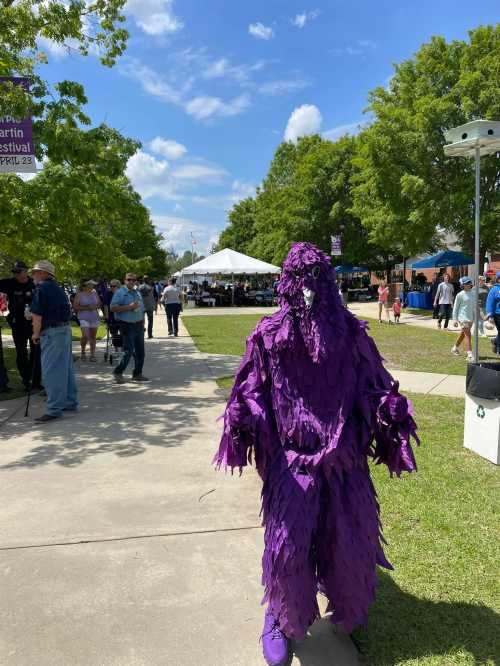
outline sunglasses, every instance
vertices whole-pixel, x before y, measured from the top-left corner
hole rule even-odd
[[[126,278],[126,281],[129,282],[135,282],[138,280],[135,278]]]

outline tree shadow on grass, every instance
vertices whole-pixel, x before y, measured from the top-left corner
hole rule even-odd
[[[379,572],[379,585],[376,602],[371,606],[367,630],[356,630],[353,636],[360,649],[365,663],[371,666],[387,666],[432,656],[440,657],[444,660],[438,663],[452,663],[445,659],[469,653],[477,665],[500,664],[500,615],[484,605],[455,602],[438,602],[418,598],[403,591],[388,574]]]

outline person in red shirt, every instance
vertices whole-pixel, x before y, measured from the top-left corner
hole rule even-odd
[[[396,324],[399,323],[400,319],[401,309],[401,302],[399,297],[396,297],[393,304],[392,311],[393,309],[394,320]]]

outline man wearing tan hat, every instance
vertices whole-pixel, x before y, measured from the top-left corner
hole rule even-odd
[[[31,306],[33,329],[33,341],[40,344],[41,354],[42,376],[47,396],[45,414],[34,420],[40,423],[51,421],[62,416],[62,411],[75,411],[78,406],[76,385],[73,367],[72,348],[72,339],[70,323],[71,314],[68,299],[64,291],[55,281],[55,268],[49,261],[41,260],[36,263],[32,270],[34,282],[37,286]]]

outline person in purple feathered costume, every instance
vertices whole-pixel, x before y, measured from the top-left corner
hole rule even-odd
[[[398,391],[398,384],[385,369],[379,352],[366,331],[366,323],[357,320],[342,304],[330,258],[311,243],[294,243],[286,259],[278,288],[279,312],[263,319],[250,336],[225,412],[223,435],[214,461],[218,467],[240,470],[253,460],[262,479],[263,523],[266,532],[263,565],[266,610],[263,637],[264,658],[272,666],[284,665],[289,657],[289,639],[302,639],[319,614],[317,591],[326,595],[332,623],[341,623],[347,632],[366,623],[368,608],[375,596],[377,564],[392,569],[383,552],[379,508],[369,471],[368,458],[387,465],[392,476],[417,469],[409,439],[418,441],[411,405]]]

